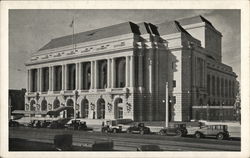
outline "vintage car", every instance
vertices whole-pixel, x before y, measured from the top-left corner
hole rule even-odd
[[[41,128],[41,121],[39,120],[33,120],[31,121],[29,126],[33,128]]]
[[[145,126],[144,123],[137,123],[135,124],[134,124],[131,126],[127,128],[126,132],[129,133],[138,133],[142,135],[145,134],[150,134],[150,128]]]
[[[227,129],[228,129],[227,125],[204,125],[206,126],[201,126],[199,130],[198,128],[194,135],[197,138],[201,138],[207,136],[214,136],[219,140],[228,139],[229,137],[229,133]]]
[[[159,132],[160,135],[171,135],[180,136],[178,137],[182,136],[186,136],[187,134],[186,124],[168,124],[170,125],[166,128],[161,129]]]
[[[107,133],[117,133],[122,132],[122,125],[120,124],[118,124],[117,120],[107,120],[106,122],[102,127],[101,131]]]
[[[88,128],[85,121],[82,121],[78,119],[73,119],[71,120],[66,124],[65,125],[66,128],[73,130],[92,130],[92,128]]]
[[[52,121],[48,126],[48,128],[55,129],[61,128],[65,128],[65,124],[70,120],[68,119],[62,118],[64,119],[60,119]]]
[[[19,126],[19,122],[13,120],[9,120],[9,127],[18,127]]]
[[[41,128],[47,128],[51,123],[51,121],[43,120],[45,121],[41,121]]]

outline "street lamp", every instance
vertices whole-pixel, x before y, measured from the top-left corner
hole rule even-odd
[[[166,106],[166,114],[165,118],[166,116],[165,121],[166,119],[165,124],[166,129],[167,128],[169,123],[169,118],[168,120],[169,115],[168,117],[169,110],[168,112],[169,107],[168,103],[169,105],[168,98],[168,82],[166,82],[166,100],[165,98]]]

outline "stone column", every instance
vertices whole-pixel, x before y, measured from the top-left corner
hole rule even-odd
[[[62,79],[62,86],[61,84],[62,88],[62,91],[66,90],[65,89],[65,65],[61,65],[62,69],[62,77],[61,75]]]
[[[116,73],[115,62],[115,58],[110,59],[112,60],[111,65],[111,88],[115,88],[116,86]]]
[[[76,75],[75,80],[75,90],[79,89],[79,63],[76,63],[75,65],[76,69],[75,67],[75,74],[76,72],[75,77]]]
[[[79,88],[77,89],[81,90],[82,88],[82,63],[79,63]]]
[[[130,72],[129,68],[129,64],[130,66],[129,61],[129,56],[126,56],[126,75],[125,73],[126,77],[126,82],[125,87],[129,87],[129,70]]]
[[[55,68],[53,65],[51,68],[52,77],[51,75],[51,91],[54,91],[54,87],[55,81],[54,82],[55,78]]]
[[[65,68],[65,88],[64,86],[65,90],[68,90],[68,65],[66,63]]]
[[[51,85],[52,87],[52,82],[51,84],[52,80],[52,69],[53,68],[49,67],[49,90],[50,92],[52,90]]]
[[[91,85],[90,89],[94,89],[94,61],[91,61]]]
[[[135,87],[134,82],[135,84],[134,79],[135,81],[134,76],[135,71],[134,68],[134,56],[130,56],[130,87],[134,87],[134,85]]]
[[[141,89],[142,91],[143,85],[143,55],[141,51],[138,57],[138,78],[139,80],[138,85],[139,89]]]
[[[37,84],[36,82],[37,86],[37,92],[41,91],[40,90],[40,68],[37,68]]]
[[[94,74],[95,78],[95,87],[93,88],[98,89],[99,87],[98,88],[99,84],[99,76],[98,72],[99,74],[98,65],[98,61],[95,61],[94,67],[95,71],[95,76]]]
[[[42,90],[43,76],[42,72],[42,68],[39,68],[39,89],[40,93]]]
[[[148,74],[149,72],[149,92],[152,93],[153,89],[153,62],[152,57],[149,61],[149,67],[148,72],[149,70]]]
[[[108,88],[112,87],[110,86],[111,80],[111,69],[110,71],[111,64],[110,66],[111,62],[110,64],[110,59],[107,59],[107,88]]]
[[[30,92],[30,86],[31,88],[30,83],[30,70],[28,68],[27,73],[27,92]]]

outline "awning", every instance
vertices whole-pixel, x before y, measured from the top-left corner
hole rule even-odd
[[[14,114],[33,114],[42,115],[46,115],[47,113],[47,111],[31,111],[19,110],[15,110],[11,113]]]
[[[59,115],[60,112],[65,110],[72,109],[73,109],[73,106],[62,106],[64,107],[60,107],[51,111],[49,111],[48,110],[47,115]]]

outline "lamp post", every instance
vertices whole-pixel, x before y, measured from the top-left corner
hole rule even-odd
[[[169,115],[168,117],[169,110],[169,106],[168,97],[168,82],[166,82],[166,101],[165,99],[166,107],[166,116],[165,121],[166,119],[165,124],[166,129],[167,128],[169,123],[169,117],[168,119]]]

